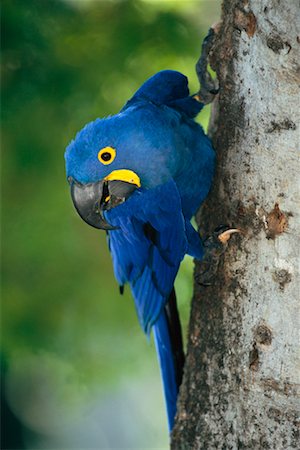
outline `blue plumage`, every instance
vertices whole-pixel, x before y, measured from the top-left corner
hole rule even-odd
[[[189,95],[186,76],[174,71],[162,71],[147,80],[118,114],[104,119],[97,119],[83,128],[69,145],[65,153],[67,174],[71,187],[72,197],[77,210],[85,221],[95,227],[107,229],[115,275],[119,284],[129,283],[132,291],[139,320],[144,331],[149,334],[153,326],[155,340],[163,378],[170,430],[173,426],[179,382],[174,326],[174,300],[172,316],[167,314],[175,278],[181,261],[186,253],[200,259],[203,253],[201,239],[190,223],[190,219],[206,196],[210,188],[214,167],[214,154],[210,141],[201,128],[193,119],[204,105]]]
[[[138,191],[123,204],[104,213],[109,223],[119,228],[109,233],[110,248],[113,260],[115,274],[120,286],[128,282],[131,286],[140,323],[145,332],[149,334],[152,326],[156,321],[172,289],[179,266],[187,250],[188,244],[186,237],[184,219],[181,208],[181,200],[175,182],[172,180],[167,183],[151,189]],[[153,236],[149,236],[152,231]]]
[[[169,331],[168,323],[165,310],[163,310],[157,320],[153,327],[154,339],[162,376],[164,393],[168,418],[169,429],[172,430],[176,413],[176,404],[179,387],[176,378],[176,370],[174,370],[174,362],[173,351]]]

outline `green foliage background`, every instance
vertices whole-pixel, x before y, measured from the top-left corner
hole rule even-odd
[[[2,351],[8,367],[6,387],[7,397],[14,412],[27,427],[24,432],[27,448],[166,448],[168,439],[159,376],[153,344],[148,342],[139,328],[128,288],[123,298],[119,294],[113,274],[104,234],[85,225],[74,212],[65,178],[63,153],[67,144],[84,124],[98,117],[116,113],[142,82],[157,71],[168,68],[178,70],[189,76],[191,92],[198,90],[194,68],[206,30],[219,17],[219,1],[177,0],[119,1],[3,0],[2,5],[2,291]],[[186,328],[192,288],[192,261],[186,260],[176,283],[181,311]],[[92,417],[98,421],[97,431],[88,431]],[[200,119],[205,126],[209,115],[205,111]],[[109,411],[110,417],[101,422],[103,411]],[[127,412],[126,403],[136,399]],[[96,413],[91,416],[87,412],[92,409]],[[84,413],[90,420],[82,421]]]

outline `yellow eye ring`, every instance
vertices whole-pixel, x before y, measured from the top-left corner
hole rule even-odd
[[[107,165],[111,164],[115,158],[116,156],[116,151],[114,148],[110,147],[104,147],[106,148],[102,148],[98,153],[98,159],[102,164]]]

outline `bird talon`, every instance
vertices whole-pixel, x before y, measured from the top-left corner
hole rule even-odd
[[[220,225],[204,242],[204,247],[205,251],[203,259],[199,269],[199,272],[196,277],[196,281],[201,285],[206,286],[210,286],[213,282],[217,273],[221,255],[223,255],[226,249],[226,245],[233,234],[238,233],[242,233],[242,231],[237,228],[231,228],[227,225]]]
[[[218,237],[219,241],[224,245],[228,242],[231,237],[231,235],[237,233],[241,233],[241,230],[240,230],[236,228],[232,229],[229,229],[221,233]]]

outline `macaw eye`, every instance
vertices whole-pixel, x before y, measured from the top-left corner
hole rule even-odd
[[[106,148],[102,148],[98,153],[98,159],[102,164],[107,165],[112,163],[116,156],[116,150],[111,147],[104,147]]]

